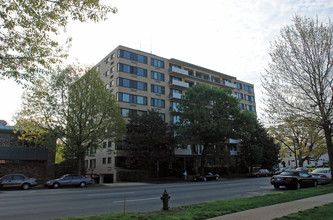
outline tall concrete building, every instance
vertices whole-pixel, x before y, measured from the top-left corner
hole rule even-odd
[[[124,118],[129,119],[134,116],[142,114],[153,108],[158,110],[162,119],[166,122],[171,124],[177,122],[178,118],[170,114],[172,110],[176,110],[178,103],[186,89],[196,84],[205,84],[221,88],[228,88],[232,90],[232,94],[240,100],[240,107],[251,111],[255,113],[256,111],[254,88],[252,84],[240,81],[235,77],[176,59],[168,59],[149,53],[122,46],[118,46],[101,61],[96,66],[105,85],[116,97],[121,107],[121,114]],[[124,154],[119,146],[117,146],[111,141],[106,140],[101,148],[97,149],[92,149],[86,158],[86,165],[88,174],[93,174],[100,177],[100,181],[105,182],[116,182],[117,164],[123,158]],[[184,148],[178,148],[174,150],[175,156],[184,158],[184,166],[186,166],[186,158],[193,158],[200,155],[201,149],[199,146],[188,146]],[[239,141],[235,140],[229,140],[228,149],[231,155],[237,155]]]

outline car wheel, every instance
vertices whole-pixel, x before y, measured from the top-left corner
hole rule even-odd
[[[313,186],[316,187],[318,186],[318,182],[316,181],[315,180]]]
[[[261,177],[258,175],[256,175],[256,177]]]
[[[25,182],[22,186],[23,191],[24,190],[28,190],[30,188],[30,184],[26,183]]]
[[[216,176],[215,179],[218,180],[220,178]]]
[[[83,188],[87,185],[86,184],[85,182],[81,182],[80,185],[81,188]]]
[[[207,178],[205,177],[202,179],[205,181],[207,181]]]
[[[60,186],[60,184],[56,182],[56,183],[53,184],[53,188],[59,188]]]
[[[278,185],[274,185],[275,190],[276,189],[279,189],[280,186]]]
[[[300,189],[301,187],[301,185],[298,181],[295,187],[295,189]]]

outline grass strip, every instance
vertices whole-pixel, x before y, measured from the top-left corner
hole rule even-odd
[[[331,203],[325,205],[302,211],[279,218],[273,219],[276,220],[291,220],[289,219],[298,220],[321,220],[323,219],[328,220],[332,220],[333,218],[333,203]]]
[[[176,207],[171,209],[168,211],[160,211],[145,213],[115,213],[102,215],[82,217],[66,218],[69,220],[105,220],[109,219],[116,220],[131,220],[135,219],[144,220],[148,220],[152,219],[157,220],[181,220],[204,219],[220,216],[232,213],[276,204],[325,194],[329,193],[333,193],[333,184],[328,185],[297,190],[289,190],[246,198],[239,198],[224,200],[220,200],[185,206]]]

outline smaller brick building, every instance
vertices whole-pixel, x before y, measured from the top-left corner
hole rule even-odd
[[[6,174],[15,173],[19,173],[35,178],[39,180],[44,180],[54,178],[55,147],[56,146],[55,141],[51,141],[45,146],[30,144],[24,141],[19,140],[14,132],[15,128],[8,126],[6,122],[0,119],[0,177]]]

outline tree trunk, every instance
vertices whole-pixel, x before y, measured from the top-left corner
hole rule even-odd
[[[325,123],[324,128],[326,143],[329,159],[330,167],[331,171],[333,171],[333,153],[332,136],[332,130],[330,126],[330,123],[326,124]],[[333,184],[332,180],[331,183]]]

